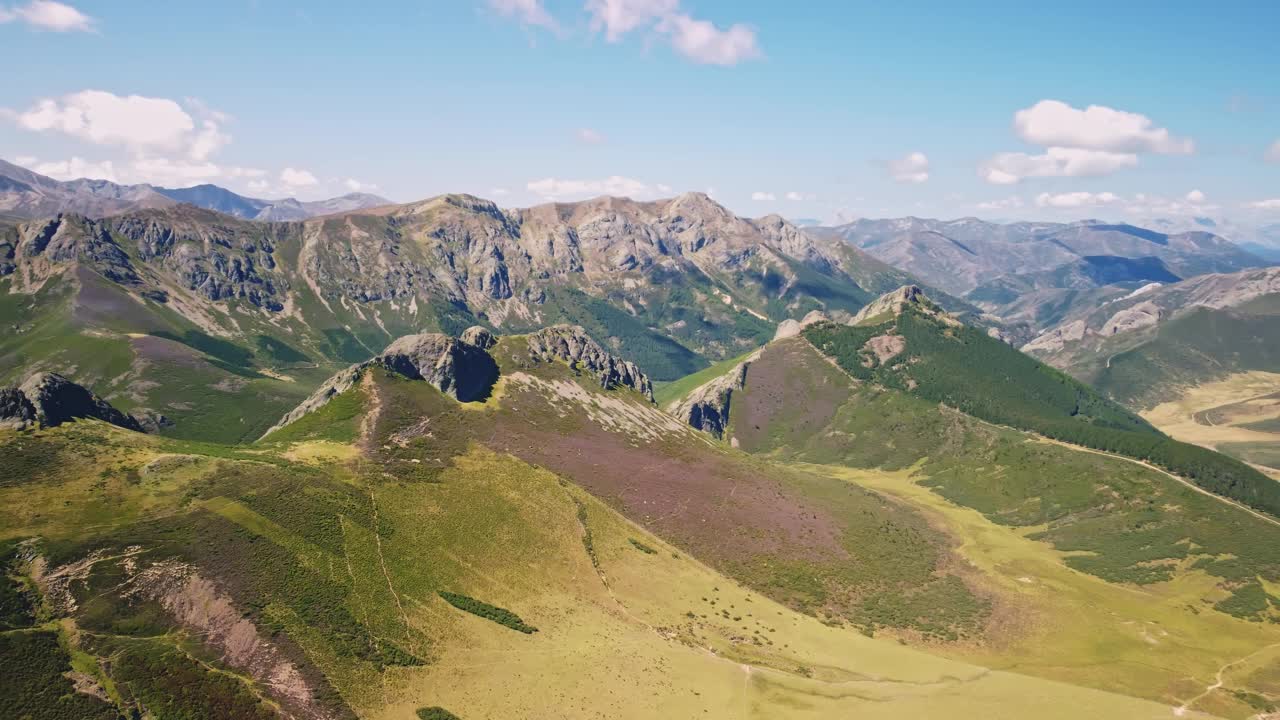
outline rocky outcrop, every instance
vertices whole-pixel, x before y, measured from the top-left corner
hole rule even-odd
[[[1103,336],[1110,336],[1156,325],[1164,318],[1164,310],[1152,302],[1144,302],[1129,308],[1116,312],[1105,324],[1100,331]]]
[[[118,410],[87,389],[56,373],[35,373],[19,386],[0,390],[0,427],[23,429],[38,427],[54,427],[79,418],[98,419],[133,431],[143,431],[136,419]]]
[[[583,327],[562,324],[545,328],[529,335],[527,339],[530,358],[540,362],[563,361],[578,369],[594,374],[603,388],[626,387],[644,395],[650,402],[654,401],[651,382],[635,363],[614,356],[588,335]]]
[[[1050,352],[1060,351],[1068,344],[1078,342],[1086,336],[1087,326],[1085,320],[1077,320],[1051,330],[1039,336],[1021,348],[1022,352],[1033,353],[1037,351]]]
[[[481,326],[473,326],[465,330],[460,337],[462,341],[486,350],[492,347],[496,344],[497,340],[493,333]]]
[[[922,300],[927,300],[919,287],[914,285],[906,285],[883,295],[870,303],[859,311],[850,322],[851,325],[857,325],[869,319],[874,319],[887,315],[898,315],[908,306],[920,304]]]
[[[265,433],[264,437],[323,407],[334,397],[351,389],[369,368],[380,367],[412,380],[424,380],[447,395],[461,402],[479,401],[487,398],[498,375],[498,365],[485,350],[477,345],[441,334],[420,334],[402,337],[388,345],[383,352],[371,359],[351,366],[330,377],[319,389]]]
[[[693,428],[703,431],[722,439],[728,425],[733,392],[744,389],[748,370],[752,362],[758,358],[761,351],[757,350],[727,373],[699,387],[684,398],[674,402],[665,409]]]
[[[778,340],[799,335],[804,328],[817,323],[830,321],[830,319],[825,313],[815,310],[806,314],[802,320],[798,321],[791,319],[783,320],[778,326],[773,339]]]

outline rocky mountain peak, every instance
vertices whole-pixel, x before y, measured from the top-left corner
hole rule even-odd
[[[118,410],[86,388],[56,373],[38,372],[28,377],[21,385],[0,390],[0,427],[23,429],[37,427],[54,427],[79,418],[98,419],[133,431],[143,431],[136,419]]]
[[[851,320],[851,324],[856,325],[868,319],[888,314],[896,316],[908,307],[915,306],[923,307],[932,304],[917,285],[905,285],[881,296],[859,311]]]

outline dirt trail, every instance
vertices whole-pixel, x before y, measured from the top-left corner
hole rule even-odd
[[[378,510],[375,493],[371,489],[370,496],[372,508],[372,528],[380,566],[390,592],[398,608],[406,635],[406,645],[416,654],[417,648],[414,642],[410,623],[400,597],[395,589],[386,563],[378,530]]]
[[[1232,667],[1242,664],[1259,655],[1273,648],[1280,647],[1280,643],[1275,643],[1264,647],[1246,656],[1225,664],[1219,668],[1215,676],[1215,682],[1208,686],[1201,693],[1186,701],[1180,706],[1174,709],[1174,714],[1180,717],[1185,716],[1194,704],[1224,686],[1224,673]]]

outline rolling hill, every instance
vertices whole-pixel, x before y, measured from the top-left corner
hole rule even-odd
[[[827,472],[783,466],[717,445],[661,412],[619,372],[622,362],[576,328],[563,328],[472,343],[431,335],[403,339],[335,392],[253,446],[226,446],[141,435],[89,420],[0,436],[0,542],[5,543],[1,642],[8,681],[23,689],[24,712],[107,718],[123,713],[239,717],[563,717],[747,716],[899,718],[941,713],[960,718],[1035,712],[1039,717],[1160,718],[1178,702],[1177,672],[1209,672],[1219,650],[1232,654],[1258,639],[1258,624],[1212,609],[1202,619],[1169,615],[1175,638],[1156,654],[1171,668],[1118,684],[1037,666],[1029,674],[990,669],[966,657],[1037,633],[1003,621],[1032,608],[963,559],[953,541],[923,512]],[[429,377],[421,372],[460,341],[499,367],[485,398],[460,401],[443,392],[465,365]],[[1216,651],[1192,658],[1185,650],[1183,633],[1214,638]],[[1101,636],[1126,652],[1138,640],[1107,620]]]

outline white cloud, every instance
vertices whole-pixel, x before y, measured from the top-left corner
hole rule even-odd
[[[311,172],[291,167],[286,167],[281,172],[279,178],[280,182],[289,190],[318,185],[319,181]]]
[[[1280,210],[1280,198],[1273,198],[1245,203],[1244,207],[1252,209],[1269,210]]]
[[[1138,155],[1075,148],[1051,147],[1042,155],[1032,155],[1016,152],[999,153],[988,160],[979,168],[979,175],[992,184],[1005,185],[1014,184],[1027,177],[1079,177],[1107,175],[1125,167],[1135,166],[1138,162]]]
[[[529,182],[526,186],[528,190],[548,200],[592,197],[602,195],[633,197],[644,197],[652,194],[652,189],[644,182],[635,179],[615,175],[601,180],[569,180],[553,178],[546,178]]]
[[[1191,191],[1186,194],[1185,199],[1188,202],[1197,205],[1203,204],[1206,200],[1206,195],[1200,190],[1196,189]]]
[[[919,151],[910,153],[903,157],[889,162],[887,166],[891,177],[897,182],[912,183],[923,183],[929,179],[929,161],[925,154]]]
[[[516,18],[522,25],[543,27],[552,30],[558,30],[559,25],[546,9],[541,0],[488,0],[488,5],[502,16]]]
[[[28,156],[17,159],[17,164],[21,165],[36,173],[59,180],[66,181],[84,178],[107,180],[113,182],[118,182],[117,172],[112,162],[108,161],[100,162],[91,162],[78,157],[73,157],[69,160],[59,161],[40,162],[37,158]]]
[[[772,192],[756,191],[751,194],[751,199],[754,201],[775,201],[776,197]]]
[[[1024,202],[1022,198],[1018,196],[1010,196],[1006,198],[978,203],[976,207],[983,210],[998,210],[1017,209],[1024,206]]]
[[[1036,197],[1035,202],[1038,207],[1046,208],[1069,209],[1110,205],[1121,202],[1120,196],[1110,192],[1095,193],[1085,192],[1070,192],[1057,194],[1042,193]]]
[[[785,194],[785,198],[789,201],[803,201],[812,199],[812,196],[796,191],[790,191]]]
[[[38,158],[31,156],[19,156],[14,159],[14,163],[22,167],[29,168],[36,164],[38,162]]]
[[[672,45],[681,55],[698,63],[732,67],[742,61],[759,58],[762,54],[757,44],[755,31],[743,24],[735,24],[723,30],[709,21],[695,19],[685,14],[678,14],[665,18],[658,26],[659,31],[669,34]]]
[[[576,131],[576,136],[579,141],[586,144],[593,145],[601,144],[606,140],[603,134],[591,128],[581,128]]]
[[[1264,155],[1264,159],[1270,162],[1280,163],[1280,140],[1276,140],[1267,150]]]
[[[264,179],[260,179],[256,180],[252,180],[246,184],[250,192],[261,193],[267,192],[270,188],[270,183]]]
[[[667,194],[672,192],[673,188],[668,185],[660,183],[656,185],[656,189],[658,193]]]
[[[36,29],[58,32],[83,31],[88,32],[94,29],[94,20],[71,6],[49,0],[34,0],[25,5],[11,8],[0,6],[0,24],[21,21]]]
[[[1127,154],[1141,153],[1186,154],[1195,151],[1192,139],[1174,137],[1167,128],[1156,127],[1151,119],[1143,115],[1092,104],[1082,111],[1058,100],[1043,100],[1030,107],[1016,112],[1014,120],[1015,131],[1024,141],[1041,146],[1075,148]]]
[[[511,192],[508,189],[500,187],[495,187],[490,190],[490,194],[496,197],[502,197],[507,195]]]
[[[186,151],[197,159],[225,143],[226,138],[218,133],[216,122],[210,121],[198,132],[194,119],[175,101],[162,98],[152,98],[135,95],[121,96],[99,90],[87,90],[55,99],[43,99],[25,111],[12,116],[20,128],[36,132],[60,132],[97,145],[126,147],[136,152],[173,152]]]
[[[587,0],[585,8],[590,18],[590,28],[595,32],[603,32],[608,43],[620,42],[629,32],[650,30],[667,39],[677,53],[697,63],[729,66],[762,56],[754,30],[746,25],[735,24],[723,29],[710,21],[699,19],[680,11],[680,0]]]

